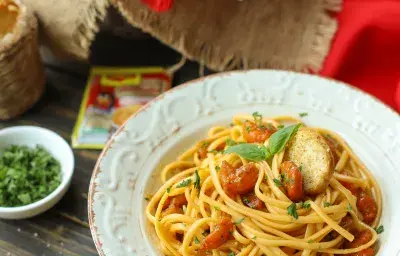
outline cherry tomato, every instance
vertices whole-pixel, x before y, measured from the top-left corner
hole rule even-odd
[[[353,222],[354,222],[352,217],[348,215],[346,215],[341,221],[340,225],[345,229],[348,229],[352,227],[353,226]]]
[[[245,122],[243,126],[243,135],[246,141],[250,143],[262,143],[266,141],[275,131],[276,133],[276,128],[270,124],[266,125],[257,125],[253,122]]]
[[[161,215],[162,217],[172,214],[183,214],[183,209],[179,207],[173,206],[175,205],[170,205],[169,207],[162,211]]]
[[[187,204],[187,202],[186,198],[184,194],[180,194],[172,198],[173,199],[169,198],[168,197],[163,206],[163,210],[162,215],[164,216],[175,213],[183,213],[182,206]]]
[[[356,248],[363,245],[367,243],[372,239],[372,235],[371,231],[366,229],[357,234],[355,238],[351,243],[350,241],[347,245],[347,248]]]
[[[361,193],[360,196],[357,201],[357,207],[363,216],[364,222],[368,224],[369,224],[374,221],[377,215],[377,208],[374,198],[364,193]]]
[[[205,159],[207,156],[207,148],[205,146],[201,146],[203,147],[200,147],[197,151],[200,161],[201,160]]]
[[[172,205],[179,207],[181,207],[186,204],[187,204],[187,202],[186,198],[184,194],[181,194],[174,197],[168,197],[165,202],[163,206],[163,209],[165,209],[171,206]]]
[[[242,202],[249,207],[253,209],[261,210],[262,209],[265,207],[264,202],[257,197],[253,191],[242,196]]]
[[[219,248],[222,245],[227,241],[229,240],[231,232],[233,231],[233,224],[231,220],[229,219],[222,219],[220,223],[216,226],[215,230],[211,233],[201,242],[199,251],[203,256],[206,251],[207,251]]]
[[[357,253],[354,253],[353,256],[374,256],[375,254],[375,252],[373,248],[368,248],[366,249],[365,249]]]
[[[286,161],[282,163],[280,167],[282,176],[283,177],[282,182],[286,189],[288,197],[293,201],[299,201],[304,197],[303,186],[303,177],[298,167],[294,162],[290,161]]]
[[[354,195],[354,196],[359,197],[359,195],[362,191],[362,189],[361,188],[357,186],[352,183],[344,182],[346,181],[341,181],[340,183]]]
[[[280,249],[285,253],[290,256],[293,256],[298,250],[288,247],[284,247]]]
[[[221,182],[225,192],[230,196],[233,196],[238,194],[241,195],[249,192],[253,190],[255,185],[258,178],[258,174],[259,172],[254,163],[249,163],[240,167],[235,170],[227,161],[223,161],[221,165],[220,176]]]
[[[221,144],[216,147],[217,152],[218,151],[220,151],[224,150],[224,149],[226,145],[225,141],[224,143]]]

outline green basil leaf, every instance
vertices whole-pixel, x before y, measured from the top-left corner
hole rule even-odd
[[[266,160],[269,156],[270,155],[268,150],[265,146],[261,145],[253,144],[237,144],[239,145],[232,146],[228,148],[223,152],[226,154],[231,153],[235,153],[244,158],[248,160],[257,162],[258,161],[262,161]]]
[[[300,122],[299,124],[288,126],[279,130],[273,134],[271,136],[269,140],[269,151],[271,155],[277,154],[278,153],[282,151],[287,143],[290,139],[297,131],[302,124]]]

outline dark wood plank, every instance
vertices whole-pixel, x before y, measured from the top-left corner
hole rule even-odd
[[[64,198],[52,209],[42,215],[26,220],[0,220],[0,255],[97,255],[88,226],[87,213],[87,194],[92,170],[100,152],[85,150],[80,151],[74,150],[76,164],[71,186]],[[18,125],[33,125],[48,128],[59,134],[69,142],[80,104],[87,76],[72,75],[47,68],[47,76],[48,80],[45,93],[39,102],[25,114],[16,119],[0,123],[0,128]]]

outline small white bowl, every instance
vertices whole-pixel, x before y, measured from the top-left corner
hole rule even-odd
[[[44,198],[36,202],[24,206],[14,207],[0,207],[0,218],[7,219],[22,219],[32,217],[44,212],[54,206],[65,194],[70,184],[74,168],[74,156],[71,148],[65,140],[55,133],[49,130],[43,128],[31,126],[18,126],[0,130],[0,156],[6,148],[11,145],[25,145],[29,147],[35,147],[37,144],[43,146],[54,158],[60,162],[62,174],[62,180],[60,185],[50,194]]]

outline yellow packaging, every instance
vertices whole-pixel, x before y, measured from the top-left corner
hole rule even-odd
[[[172,78],[163,68],[159,67],[129,68],[101,67],[96,67],[91,70],[80,109],[78,117],[72,136],[72,147],[86,149],[102,149],[107,141],[126,120],[145,104],[170,88]]]

